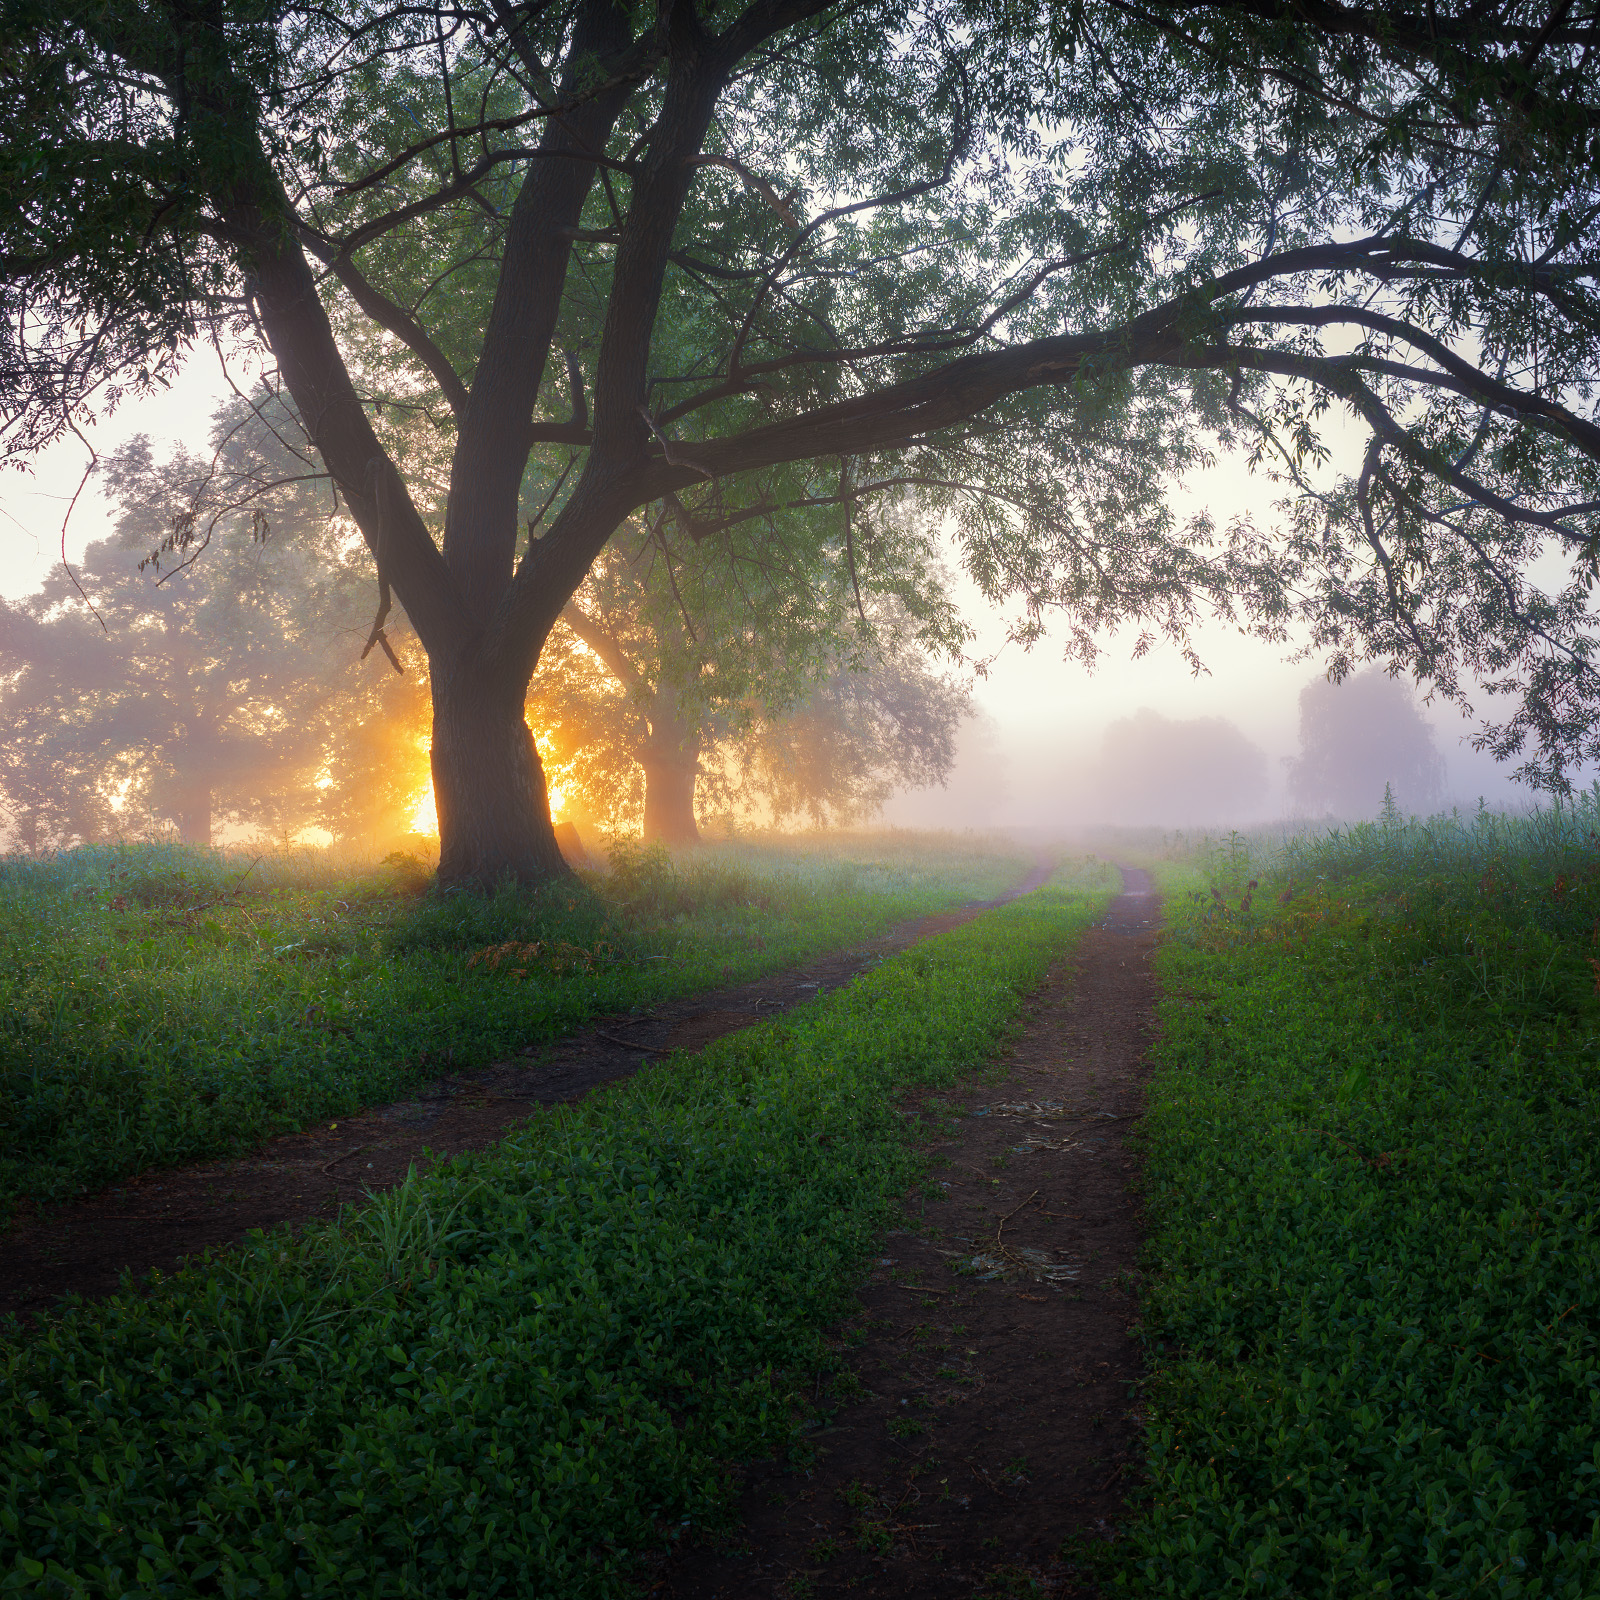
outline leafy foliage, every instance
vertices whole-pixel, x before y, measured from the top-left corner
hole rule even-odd
[[[556,769],[591,817],[615,827],[643,823],[646,834],[679,844],[694,837],[694,813],[856,822],[873,814],[893,787],[937,782],[948,772],[965,693],[928,663],[930,650],[955,655],[968,631],[953,612],[930,534],[907,517],[883,541],[870,566],[853,571],[822,516],[773,518],[756,537],[707,539],[682,560],[658,528],[629,529],[594,565],[548,642],[531,706]],[[679,816],[671,815],[662,791],[677,799]]]
[[[236,400],[214,416],[208,458],[180,449],[159,462],[141,435],[103,463],[108,495],[120,509],[113,538],[91,543],[80,571],[57,570],[35,594],[5,612],[0,642],[0,785],[16,842],[30,852],[74,842],[175,832],[187,842],[207,846],[222,825],[244,826],[283,840],[314,826],[342,836],[400,834],[419,791],[416,685],[385,683],[356,659],[372,602],[349,522],[338,515],[318,472],[293,448],[299,424],[281,407],[254,408]],[[378,747],[392,739],[413,742],[406,761]]]
[[[534,1121],[492,1152],[443,1165],[322,1230],[266,1237],[141,1295],[76,1310],[6,1348],[0,1549],[9,1591],[124,1595],[132,1584],[181,1595],[256,1588],[331,1595],[491,1594],[510,1587],[573,1598],[634,1593],[642,1559],[691,1526],[725,1519],[731,1492],[726,1461],[791,1442],[803,1403],[796,1378],[823,1358],[819,1332],[851,1286],[875,1234],[918,1169],[917,1123],[894,1108],[902,1091],[949,1082],[996,1048],[1024,992],[1105,902],[1092,868],[1083,893],[1050,888],[884,964],[844,992]]]

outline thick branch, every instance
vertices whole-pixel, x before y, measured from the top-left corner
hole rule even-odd
[[[433,376],[452,411],[459,417],[465,409],[468,396],[466,387],[448,359],[418,321],[401,306],[376,290],[356,268],[348,256],[338,253],[329,242],[309,228],[302,226],[299,231],[302,242],[328,267],[345,287],[361,310],[372,320],[396,336],[416,354]]]
[[[578,225],[610,132],[626,98],[625,82],[616,82],[563,117],[546,122],[540,150],[568,158],[535,162],[524,177],[506,232],[502,263],[453,463],[445,554],[470,609],[486,623],[511,580],[516,546],[518,496],[531,442],[530,430],[557,320],[572,247],[571,231]],[[584,0],[573,29],[560,92],[562,100],[575,99],[589,74],[608,61],[631,61],[637,56],[625,10],[610,0]]]

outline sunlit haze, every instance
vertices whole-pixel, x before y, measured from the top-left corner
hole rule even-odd
[[[1046,639],[1028,651],[1005,645],[1005,622],[964,578],[957,581],[958,596],[977,635],[972,657],[992,661],[974,686],[975,717],[964,729],[958,760],[947,786],[898,795],[885,807],[884,821],[911,826],[1048,826],[1108,818],[1098,788],[1103,739],[1109,726],[1147,709],[1172,720],[1226,718],[1265,755],[1268,783],[1248,814],[1213,817],[1194,810],[1180,793],[1164,798],[1163,822],[1244,822],[1289,812],[1285,765],[1297,750],[1300,691],[1321,673],[1316,661],[1289,661],[1289,652],[1212,621],[1199,628],[1195,642],[1207,670],[1196,677],[1176,650],[1162,645],[1135,661],[1133,630],[1106,639],[1106,654],[1095,672],[1063,659],[1059,640]],[[37,589],[61,553],[63,520],[88,460],[83,445],[69,436],[33,463],[32,471],[0,477],[0,593],[13,601]],[[125,404],[85,436],[103,454],[139,432],[151,435],[158,455],[180,440],[194,446],[204,440],[212,411],[230,392],[214,352],[197,352],[168,392]],[[1518,804],[1528,797],[1491,758],[1470,749],[1473,722],[1442,703],[1424,708],[1446,765],[1445,802]],[[1207,508],[1219,524],[1241,511],[1269,521],[1280,488],[1229,458],[1185,485],[1181,510]],[[66,552],[73,561],[105,530],[108,510],[91,474],[67,525]],[[432,835],[437,828],[431,781],[416,802],[410,825]],[[230,370],[236,384],[249,382],[250,367],[236,362]],[[559,813],[564,797],[552,788],[552,808]]]

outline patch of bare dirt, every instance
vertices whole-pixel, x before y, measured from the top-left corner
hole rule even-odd
[[[68,1295],[100,1296],[115,1292],[124,1274],[172,1273],[187,1256],[240,1242],[252,1230],[334,1218],[342,1207],[401,1182],[413,1163],[419,1167],[494,1143],[543,1106],[576,1099],[597,1086],[629,1076],[650,1058],[700,1048],[722,1036],[838,988],[884,958],[1032,890],[1047,880],[1054,863],[1041,859],[1023,882],[998,899],[903,924],[886,935],[795,969],[666,1004],[648,1013],[609,1018],[554,1045],[476,1070],[442,1077],[406,1099],[270,1140],[243,1157],[146,1172],[53,1213],[18,1216],[0,1238],[0,1313],[29,1317]]]
[[[831,1385],[832,1421],[811,1434],[809,1463],[755,1463],[745,1470],[737,1536],[677,1555],[651,1591],[661,1600],[793,1600],[834,1595],[945,1598],[1093,1595],[1094,1585],[1059,1554],[1067,1535],[1114,1538],[1125,1492],[1138,1472],[1140,1358],[1131,1334],[1141,1227],[1137,1164],[1127,1139],[1143,1107],[1144,1060],[1153,1037],[1155,984],[1150,964],[1157,905],[1145,874],[1124,869],[1127,891],[1034,997],[1024,1031],[1007,1057],[963,1091],[946,1096],[934,1184],[906,1197],[905,1226],[887,1235],[860,1297],[861,1313],[835,1331],[844,1368]]]

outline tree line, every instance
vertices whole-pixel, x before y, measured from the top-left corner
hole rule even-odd
[[[291,444],[293,418],[234,402],[215,417],[208,456],[181,448],[159,461],[142,435],[105,460],[102,480],[118,513],[110,537],[92,543],[77,571],[57,570],[35,596],[0,608],[0,801],[13,843],[30,852],[90,840],[167,833],[203,846],[225,825],[285,839],[315,831],[344,841],[391,842],[410,831],[427,768],[420,758],[428,723],[425,659],[402,612],[387,618],[382,655],[369,651],[370,577],[356,532]],[[953,675],[937,671],[908,621],[907,602],[953,626],[931,563],[919,588],[872,594],[870,649],[838,642],[843,598],[813,591],[804,576],[698,564],[665,577],[644,531],[616,541],[571,602],[549,644],[550,660],[528,709],[569,789],[567,809],[596,824],[679,845],[696,841],[701,817],[846,823],[870,815],[893,787],[938,782],[948,770],[968,693]],[[173,556],[173,523],[189,528],[190,546]]]

